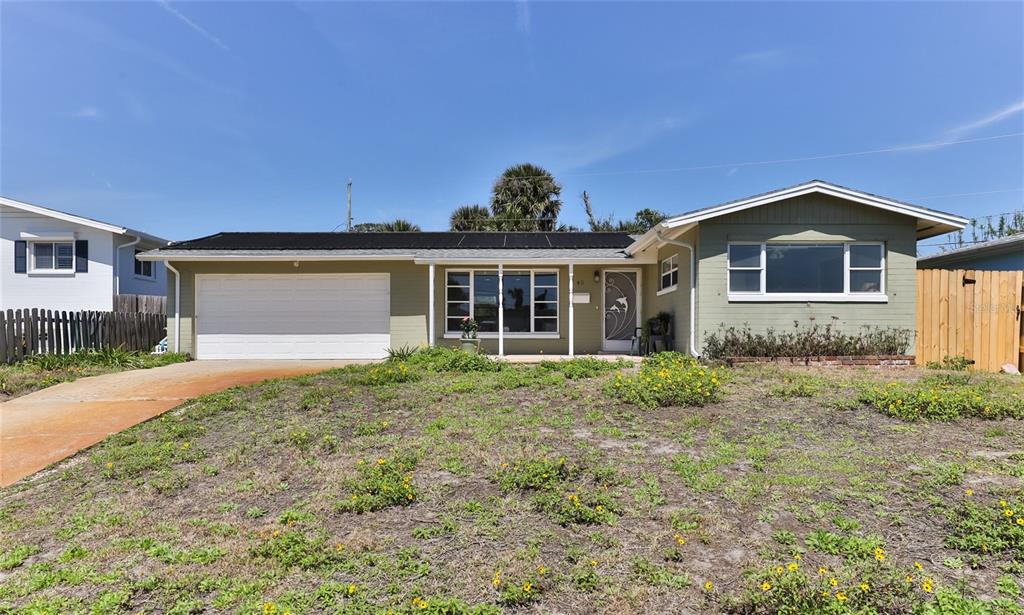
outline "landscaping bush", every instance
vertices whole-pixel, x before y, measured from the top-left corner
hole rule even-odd
[[[880,387],[876,386],[863,391],[859,397],[860,401],[888,415],[911,421],[919,419],[945,421],[968,417],[974,417],[987,419],[1024,418],[1024,401],[1019,394],[1009,390],[1003,391],[983,384],[971,385],[959,382],[952,383],[948,380],[924,379],[917,383],[892,382]]]
[[[627,367],[629,363],[621,359],[614,361],[607,361],[591,357],[581,357],[562,361],[542,361],[537,368],[542,370],[561,373],[565,378],[570,380],[596,377],[604,373]]]
[[[670,406],[698,406],[717,400],[720,396],[722,377],[720,370],[706,367],[690,356],[675,352],[661,352],[644,358],[638,373],[629,375],[618,374],[605,390],[624,402],[647,408]]]
[[[416,498],[415,486],[412,482],[412,472],[417,464],[416,458],[409,455],[399,455],[390,459],[379,458],[374,461],[359,460],[357,477],[347,482],[347,487],[350,493],[348,497],[339,501],[335,507],[337,511],[364,513],[399,505],[404,506],[411,504]]]
[[[1018,558],[1024,558],[1024,500],[1001,500],[987,504],[967,500],[949,512],[948,517],[952,530],[946,541],[950,547],[966,551],[985,554],[992,553],[1007,553]]]
[[[408,359],[408,363],[432,372],[495,372],[502,369],[502,364],[485,355],[468,353],[461,350],[443,347],[435,347],[422,349],[412,354]]]
[[[406,362],[394,361],[371,367],[359,381],[362,384],[373,386],[378,386],[417,381],[422,377],[416,372],[410,369]]]
[[[719,331],[705,337],[704,357],[713,360],[720,360],[730,357],[798,357],[823,356],[903,355],[907,351],[913,336],[913,330],[890,327],[864,327],[861,334],[849,334],[838,331],[831,325],[822,326],[815,324],[804,328],[794,320],[794,330],[787,332],[778,332],[769,327],[764,333],[756,333],[747,325],[740,328],[720,326]]]

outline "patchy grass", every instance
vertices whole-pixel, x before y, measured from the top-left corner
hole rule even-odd
[[[162,366],[187,360],[187,356],[175,353],[167,353],[160,355],[128,352],[115,349],[108,349],[99,351],[83,351],[65,355],[43,355],[32,357],[13,365],[0,365],[0,402],[63,382],[71,381],[83,377],[134,369],[143,369]]]
[[[686,362],[704,389],[714,372],[719,386],[695,405],[633,404],[618,399],[613,383],[639,373],[623,365],[598,365],[591,359],[527,366],[512,366],[447,353],[414,353],[383,365],[354,367],[235,389],[193,400],[159,418],[131,428],[39,475],[0,492],[0,612],[190,612],[492,615],[505,612],[614,613],[694,612],[757,613],[965,613],[1018,614],[1024,577],[1024,425],[1018,420],[961,413],[934,422],[878,412],[868,395],[876,388],[969,390],[986,402],[1024,396],[1022,381],[1005,376],[917,370],[816,370],[762,366],[719,371]],[[670,355],[648,362],[666,369],[678,358]]]

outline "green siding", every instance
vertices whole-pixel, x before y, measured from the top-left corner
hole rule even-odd
[[[834,324],[848,332],[856,332],[861,326],[870,325],[899,327],[913,330],[915,326],[916,278],[916,222],[913,218],[823,195],[807,195],[701,222],[700,233],[698,273],[698,348],[703,346],[702,338],[722,325],[739,327],[747,324],[759,332],[771,327],[777,330],[792,328],[795,321],[805,326],[815,322],[821,325]],[[731,241],[883,241],[886,247],[886,303],[782,302],[728,302],[726,289],[727,245]]]
[[[688,248],[667,244],[658,249],[656,264],[644,266],[642,313],[645,321],[663,311],[671,313],[673,318],[674,349],[683,352],[689,352],[690,300],[690,256]],[[679,276],[677,289],[660,295],[660,262],[676,253],[679,266]],[[675,238],[676,240],[688,242],[696,246],[698,234],[695,229]]]

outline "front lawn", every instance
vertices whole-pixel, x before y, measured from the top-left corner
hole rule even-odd
[[[143,369],[162,366],[187,360],[187,356],[176,353],[167,353],[160,355],[124,351],[115,349],[78,351],[67,355],[42,355],[31,357],[19,363],[11,365],[0,364],[0,402],[57,384],[81,378],[131,369]]]
[[[1020,613],[1024,568],[1024,433],[1013,404],[1024,396],[1022,380],[1000,375],[956,375],[928,370],[814,370],[765,366],[716,371],[667,356],[640,369],[590,362],[505,367],[443,354],[374,366],[358,366],[307,377],[276,380],[200,398],[62,462],[63,469],[0,491],[0,612],[435,613],[935,613]],[[935,406],[930,396],[959,386],[972,395]]]

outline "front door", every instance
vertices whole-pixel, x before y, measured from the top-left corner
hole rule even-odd
[[[603,275],[603,350],[613,352],[630,352],[639,322],[639,272],[635,270],[604,270]]]

